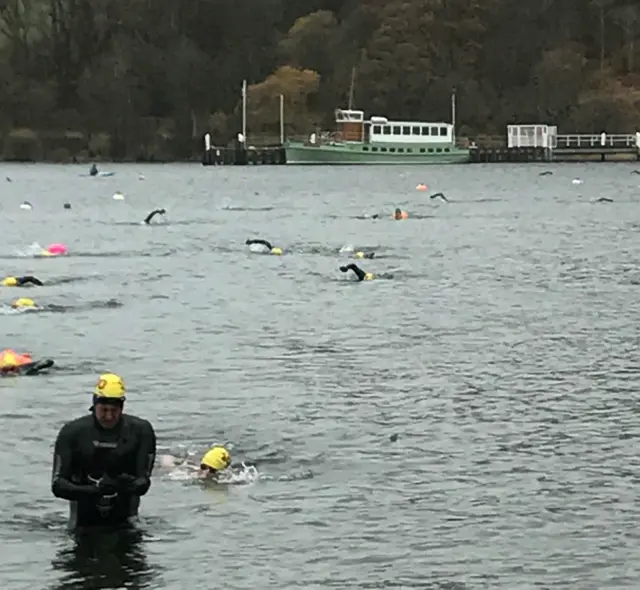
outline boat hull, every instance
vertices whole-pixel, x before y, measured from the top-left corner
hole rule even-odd
[[[470,162],[470,150],[458,148],[451,146],[411,146],[412,152],[390,152],[389,148],[400,148],[407,149],[407,145],[385,145],[386,152],[377,151],[373,153],[372,148],[377,147],[379,151],[382,146],[375,146],[358,143],[349,144],[313,145],[295,142],[290,142],[284,145],[287,164],[330,165],[382,165],[399,164],[403,165],[418,164],[454,164]],[[424,153],[420,153],[420,149],[425,149]],[[439,148],[442,152],[435,152]],[[427,149],[433,150],[430,154]]]

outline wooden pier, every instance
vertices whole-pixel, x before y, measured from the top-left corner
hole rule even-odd
[[[230,147],[218,147],[212,146],[210,149],[203,152],[202,164],[205,166],[226,165],[279,165],[287,163],[284,148],[281,146],[270,146],[246,148]]]
[[[506,136],[480,136],[471,145],[471,163],[502,162],[534,162],[621,161],[640,160],[640,133],[630,134],[558,134],[556,126],[538,125],[509,125]]]

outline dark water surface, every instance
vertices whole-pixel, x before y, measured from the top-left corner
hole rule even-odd
[[[484,166],[344,168],[203,168],[198,165],[104,167],[118,172],[113,178],[82,178],[83,166],[2,166],[1,216],[0,261],[4,275],[33,273],[45,282],[74,277],[83,279],[29,290],[2,289],[0,304],[21,295],[73,308],[65,313],[1,314],[2,345],[55,359],[60,369],[47,376],[0,380],[1,551],[0,581],[5,589],[157,588],[294,589],[302,588],[599,589],[640,588],[638,518],[638,317],[640,310],[640,176],[630,174],[635,165],[556,165],[552,176],[539,177],[545,166]],[[77,544],[64,532],[66,506],[49,493],[52,446],[57,430],[67,420],[85,413],[99,372],[120,372],[129,387],[127,410],[154,422],[163,453],[202,452],[213,442],[229,443],[235,457],[257,459],[263,478],[255,483],[208,490],[158,473],[141,507],[144,520],[139,538],[106,537]],[[355,284],[336,269],[349,258],[335,252],[346,243],[375,249],[381,258],[360,262],[365,271],[393,273],[393,279]],[[55,260],[14,256],[34,243],[66,242],[72,254]],[[288,252],[282,257],[251,254],[244,245],[246,237],[265,237]],[[136,225],[155,206],[167,207],[169,225],[154,227]],[[414,189],[421,181],[448,196],[450,204],[438,204]],[[425,218],[394,222],[389,215],[396,205]],[[358,220],[355,216],[383,211],[381,220]],[[34,203],[31,212],[18,209],[24,198]],[[125,201],[112,200],[114,191],[123,191]],[[99,306],[115,298],[123,307]],[[614,203],[592,203],[603,195]]]

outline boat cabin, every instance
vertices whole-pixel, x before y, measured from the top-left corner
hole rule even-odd
[[[450,143],[454,142],[454,129],[452,124],[440,122],[436,123],[391,121],[384,117],[372,116],[369,121],[364,121],[364,111],[337,109],[336,114],[336,129],[342,141],[349,142],[359,142],[385,144],[411,144]]]

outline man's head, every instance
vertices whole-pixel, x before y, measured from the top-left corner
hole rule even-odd
[[[108,373],[100,376],[97,384],[94,390],[93,401],[93,411],[96,419],[102,428],[109,429],[115,427],[118,423],[122,414],[125,398],[125,386],[122,378],[116,374]]]

